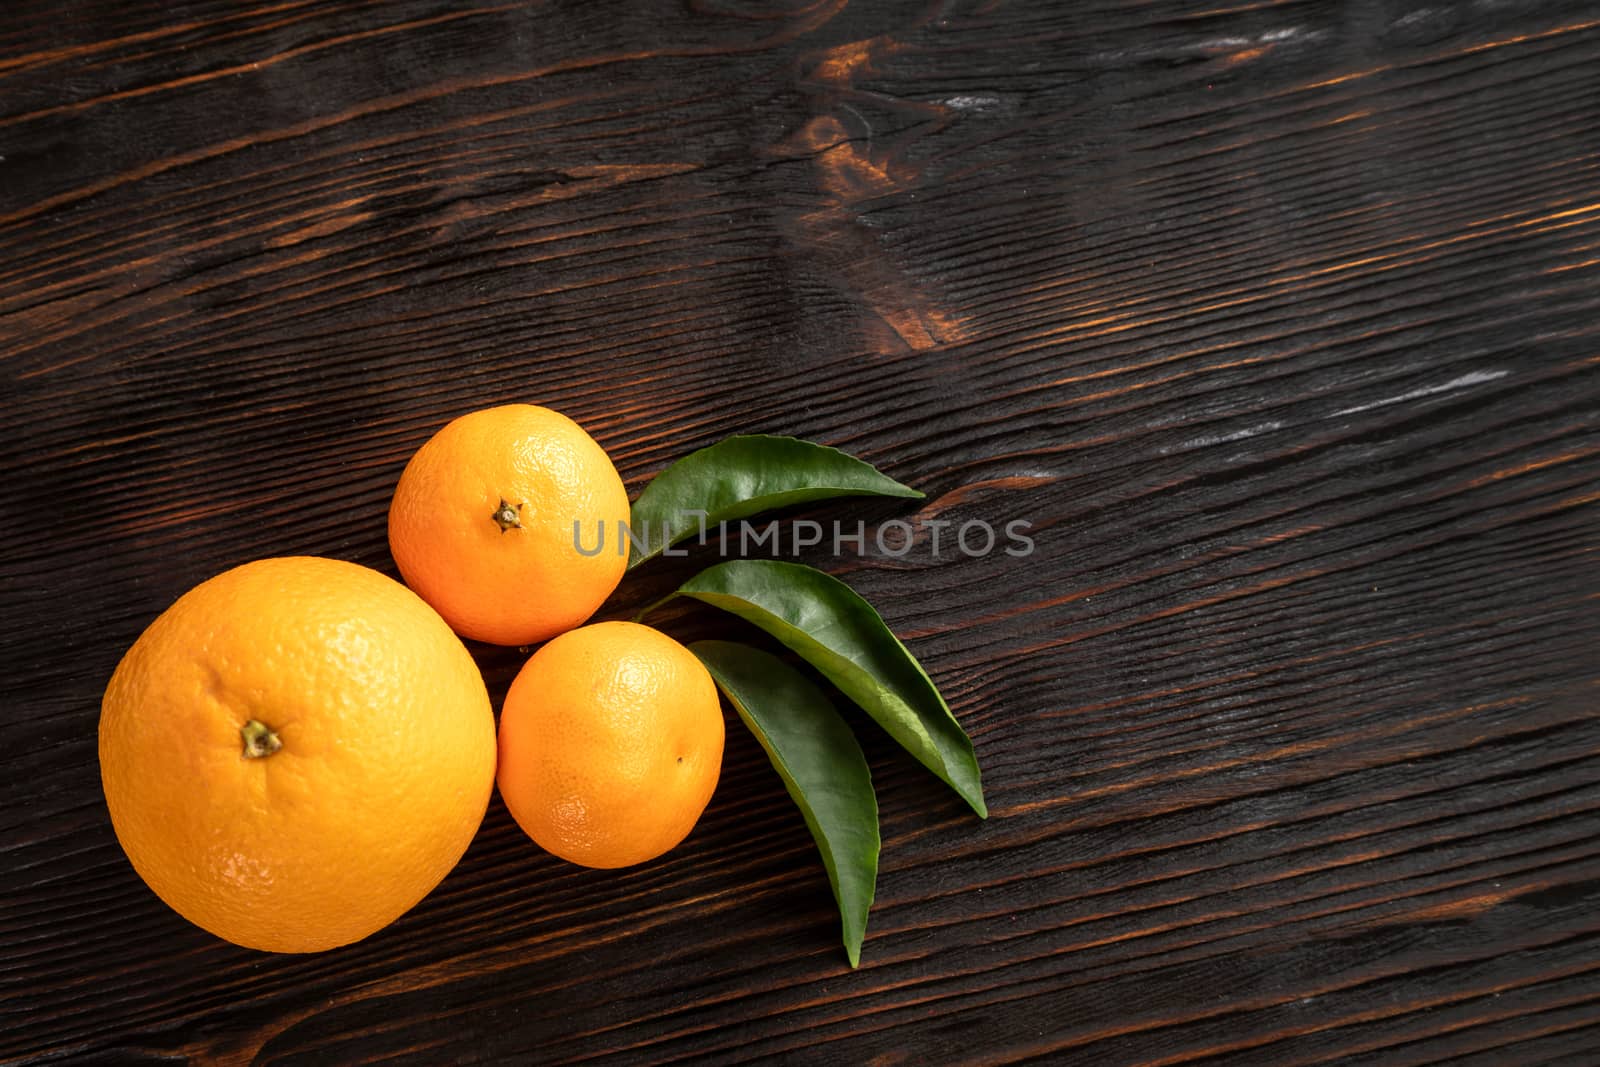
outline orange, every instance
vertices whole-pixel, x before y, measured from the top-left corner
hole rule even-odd
[[[404,578],[460,635],[495,644],[527,646],[584,623],[616,587],[626,566],[627,550],[620,526],[630,516],[626,489],[606,453],[582,428],[565,416],[537,405],[517,404],[475,411],[451,421],[420,448],[402,473],[389,512],[389,546]]]
[[[648,861],[673,848],[688,835],[709,801],[720,775],[725,728],[714,682],[696,657],[682,645],[652,628],[629,622],[602,622],[568,632],[549,642],[529,659],[510,687],[501,712],[498,787],[513,817],[537,844],[565,860],[591,867],[616,868]]]
[[[422,600],[394,580],[353,563],[301,557],[260,560],[232,569],[188,591],[149,626],[119,663],[104,695],[98,734],[102,782],[115,833],[138,874],[178,913],[229,942],[283,953],[317,951],[362,939],[402,915],[432,889],[459,860],[483,817],[492,788],[496,756],[493,714],[481,675],[461,642]]]

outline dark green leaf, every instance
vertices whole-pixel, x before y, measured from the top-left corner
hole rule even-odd
[[[857,966],[874,892],[880,844],[876,803],[868,766],[852,732],[822,692],[795,669],[769,653],[736,642],[704,641],[690,645],[748,728],[764,748],[816,841],[839,907],[844,945],[852,968]]]
[[[810,566],[779,561],[732,560],[704,570],[678,589],[676,595],[688,596],[736,614],[761,627],[818,669],[923,764],[952,786],[981,817],[986,817],[978,766],[970,741],[928,675],[870,605],[844,583]]]
[[[629,527],[646,548],[635,543],[630,551],[629,569],[677,543],[719,524],[787,506],[834,497],[867,495],[920,498],[924,495],[886,476],[868,464],[831,447],[783,436],[748,435],[731,437],[679,459],[648,484],[632,507]]]

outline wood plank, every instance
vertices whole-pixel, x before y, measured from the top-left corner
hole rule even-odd
[[[1600,23],[1591,4],[1243,3],[624,5],[18,0],[0,16],[0,363],[6,374],[0,630],[0,1057],[74,1062],[448,1060],[1185,1063],[1580,1063],[1592,1058],[1600,1016],[1600,724],[1594,719],[1600,422]],[[463,864],[415,911],[367,942],[315,957],[266,956],[221,943],[168,912],[133,874],[109,830],[94,757],[98,695],[124,648],[184,588],[257,556],[322,553],[394,571],[384,538],[385,505],[407,456],[453,414],[514,399],[548,403],[592,429],[635,491],[671,459],[735,431],[791,433],[846,447],[928,493],[925,502],[820,506],[804,516],[850,520],[1031,521],[1037,550],[1025,559],[951,551],[801,553],[857,586],[919,654],[977,744],[993,817],[981,824],[870,725],[861,729],[883,808],[883,870],[860,970],[845,967],[826,881],[801,821],[753,740],[731,730],[722,784],[696,833],[664,860],[625,872],[582,871],[537,852],[497,800]],[[707,551],[632,575],[604,614],[623,618],[706,562]],[[734,632],[707,612],[679,606],[660,625],[683,639]],[[523,655],[475,647],[497,702]]]

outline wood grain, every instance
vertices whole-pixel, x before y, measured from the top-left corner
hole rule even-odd
[[[1595,714],[1600,476],[1600,18],[1589,2],[995,3],[446,4],[441,0],[13,0],[0,15],[0,359],[5,373],[0,634],[0,1057],[21,1062],[538,1062],[1578,1064],[1600,1056],[1600,734]],[[591,428],[635,490],[671,459],[731,432],[786,432],[846,447],[929,493],[919,509],[874,502],[813,509],[816,518],[1032,521],[1033,556],[808,551],[872,600],[927,666],[976,742],[993,817],[980,823],[870,725],[861,729],[883,808],[884,863],[860,971],[845,967],[826,881],[801,821],[753,740],[732,730],[719,793],[687,844],[629,872],[583,871],[537,853],[497,801],[462,865],[410,915],[365,943],[314,957],[263,956],[216,941],[164,909],[121,856],[99,795],[94,736],[100,690],[125,647],[185,587],[256,556],[315,552],[393,570],[383,535],[387,497],[410,451],[455,413],[513,399],[552,404]],[[605,614],[624,615],[690,574],[705,554],[631,575]],[[661,624],[683,639],[734,632],[707,612],[675,608]],[[498,701],[523,655],[475,648]]]

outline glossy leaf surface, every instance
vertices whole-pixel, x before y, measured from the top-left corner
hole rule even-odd
[[[732,560],[706,569],[680,587],[675,595],[692,597],[753,622],[806,660],[879,723],[904,748],[958,792],[981,817],[987,816],[976,758],[970,740],[925,671],[875,610],[846,584],[815,568],[784,561]]]
[[[689,646],[705,665],[731,705],[762,746],[799,809],[819,848],[840,912],[843,942],[852,968],[857,965],[874,892],[880,845],[877,807],[868,766],[854,735],[826,696],[800,672],[770,653],[734,642],[702,641]]]
[[[797,504],[841,496],[879,496],[921,498],[923,494],[884,475],[868,463],[828,446],[784,436],[738,435],[695,452],[671,464],[646,486],[631,509],[630,527],[636,539],[630,550],[629,569],[661,553],[665,548],[730,521]]]

